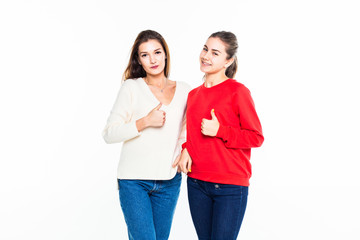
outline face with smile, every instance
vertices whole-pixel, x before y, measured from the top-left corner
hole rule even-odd
[[[206,74],[215,74],[220,72],[223,71],[225,72],[226,68],[231,65],[232,61],[232,59],[227,59],[226,46],[220,39],[215,37],[216,38],[210,37],[207,41],[203,48],[203,49],[200,54],[200,70]]]
[[[156,76],[164,72],[166,55],[164,50],[161,44],[156,40],[151,39],[146,42],[144,42],[139,46],[138,53],[139,59],[138,59],[143,68],[147,74],[148,75]]]

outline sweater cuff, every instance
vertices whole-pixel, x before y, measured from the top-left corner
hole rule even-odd
[[[216,135],[216,137],[220,138],[224,140],[224,139],[227,134],[226,135],[227,131],[227,127],[224,126],[220,124],[218,131]]]
[[[187,142],[185,142],[182,144],[182,148],[181,152],[186,148]]]
[[[140,135],[141,135],[142,132],[139,132],[136,125],[136,121],[132,122],[128,125],[130,125],[129,128],[128,135],[129,133],[129,139],[136,137]]]

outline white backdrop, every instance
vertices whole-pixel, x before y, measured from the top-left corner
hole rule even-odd
[[[3,0],[0,4],[0,106],[1,112],[0,137],[1,141],[0,160],[0,239],[66,240],[71,239],[98,240],[126,239],[126,228],[119,204],[116,182],[116,170],[121,144],[105,145],[101,134],[120,85],[121,76],[128,60],[131,46],[140,30],[151,29],[161,32],[170,47],[172,63],[171,79],[185,81],[194,87],[201,84],[202,74],[199,70],[198,56],[208,36],[218,30],[232,31],[237,35],[240,48],[238,53],[240,68],[236,78],[251,90],[264,131],[265,141],[261,148],[253,150],[252,160],[253,168],[248,205],[239,239],[275,239],[279,240],[328,239],[359,239],[360,193],[359,115],[360,46],[360,10],[358,1],[313,0],[291,1],[286,0],[182,1],[157,0],[151,1],[67,0],[57,1]],[[196,239],[188,208],[185,183],[183,184],[170,238],[175,240]]]

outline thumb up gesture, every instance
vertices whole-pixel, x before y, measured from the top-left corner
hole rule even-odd
[[[206,135],[207,136],[216,136],[217,133],[220,125],[218,120],[215,114],[214,109],[211,110],[211,115],[212,119],[208,120],[203,118],[202,121],[201,126],[201,130],[202,134]]]
[[[147,118],[148,125],[151,127],[161,127],[164,125],[166,118],[166,113],[160,109],[162,105],[161,103],[152,110],[148,113]]]

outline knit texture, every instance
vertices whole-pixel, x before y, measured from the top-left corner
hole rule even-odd
[[[145,129],[139,133],[136,127],[136,121],[146,115],[160,103],[142,78],[126,80],[122,85],[103,132],[104,140],[108,143],[118,143],[123,142],[118,168],[117,175],[119,179],[167,180],[175,176],[177,170],[171,166],[173,162],[180,152],[182,143],[185,142],[186,132],[184,113],[186,108],[186,101],[188,93],[191,89],[189,85],[183,82],[176,82],[176,88],[174,96],[169,105],[162,105],[161,110],[166,111],[166,120],[164,125],[158,128],[150,127]]]
[[[187,141],[182,147],[186,147],[192,159],[191,173],[187,173],[190,177],[205,181],[218,183],[248,186],[252,172],[250,162],[251,148],[257,147],[261,146],[264,140],[262,129],[259,119],[255,110],[255,106],[249,91],[244,85],[232,79],[229,79],[208,89],[203,85],[192,90],[189,94],[187,104]],[[203,118],[208,119],[212,118],[210,113],[213,108],[220,125],[219,129],[215,137],[206,136],[201,133],[201,122]]]

